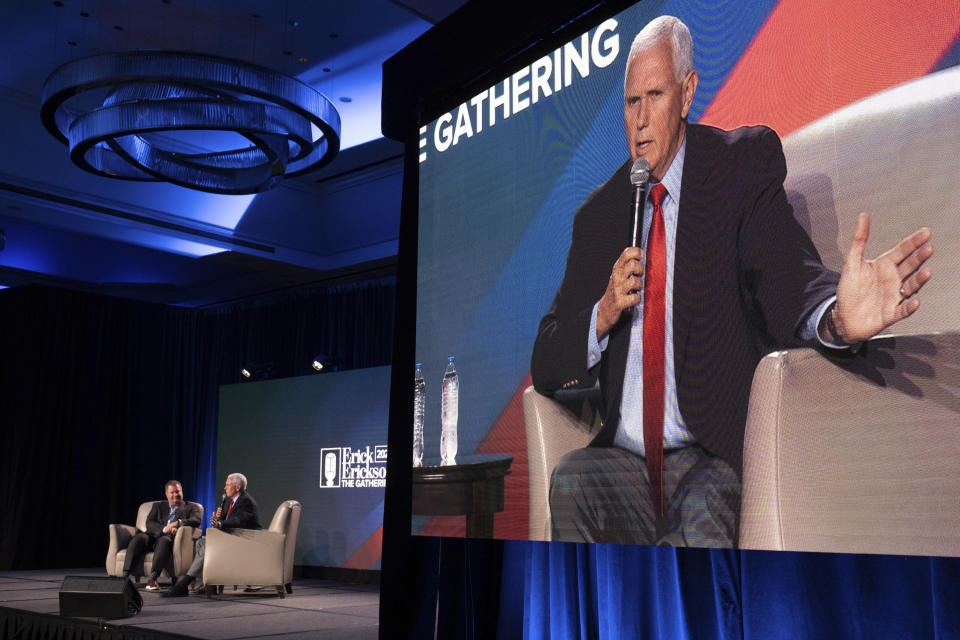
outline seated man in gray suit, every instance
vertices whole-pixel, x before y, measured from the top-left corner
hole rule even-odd
[[[196,503],[184,502],[182,487],[178,480],[170,480],[165,484],[166,503],[159,501],[154,504],[146,519],[146,532],[138,532],[129,543],[124,563],[123,578],[129,577],[132,569],[137,568],[146,552],[153,550],[154,554],[151,573],[148,578],[146,589],[151,591],[159,589],[157,578],[165,568],[172,581],[176,581],[172,550],[174,538],[179,527],[184,526],[201,527],[200,512]]]
[[[247,480],[242,473],[232,473],[227,477],[224,488],[225,500],[223,505],[212,515],[210,525],[226,532],[236,529],[261,529],[257,505],[252,497],[246,492]],[[201,577],[205,552],[205,537],[197,541],[194,560],[186,575],[180,578],[169,591],[163,594],[163,597],[179,597],[188,595],[188,589],[195,579]]]

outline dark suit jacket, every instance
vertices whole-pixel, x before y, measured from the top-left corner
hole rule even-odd
[[[679,209],[674,269],[673,326],[676,383],[679,407],[687,427],[706,450],[724,459],[740,474],[746,412],[753,373],[760,358],[774,348],[798,345],[797,331],[810,312],[835,291],[839,276],[823,266],[811,240],[795,219],[783,188],[787,168],[778,136],[766,127],[747,127],[728,132],[701,125],[688,125]],[[565,275],[550,309],[541,321],[531,363],[533,381],[537,391],[547,394],[564,387],[592,387],[599,378],[605,422],[592,445],[611,446],[618,422],[629,341],[630,317],[625,313],[609,334],[610,341],[599,366],[586,369],[587,337],[592,307],[603,296],[613,264],[630,241],[632,226],[632,197],[628,161],[603,185],[593,192],[576,213]]]
[[[228,532],[232,529],[262,529],[259,519],[258,508],[253,498],[246,492],[241,492],[237,498],[236,502],[228,516],[227,514],[231,500],[228,498],[222,506],[224,516],[221,522],[220,530]]]
[[[167,524],[171,509],[169,503],[165,500],[154,503],[148,515],[146,522],[146,531],[153,543],[163,535],[163,529]],[[201,527],[201,519],[198,505],[191,502],[183,501],[176,517],[186,526]]]

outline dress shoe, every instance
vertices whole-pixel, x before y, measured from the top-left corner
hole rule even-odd
[[[158,581],[154,578],[149,578],[146,585],[145,589],[148,591],[155,591],[159,590],[159,586]]]
[[[189,576],[184,576],[177,581],[170,589],[162,594],[162,597],[186,597],[188,594],[188,588],[194,579]]]

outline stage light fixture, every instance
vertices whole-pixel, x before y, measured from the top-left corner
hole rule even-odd
[[[240,369],[241,378],[241,382],[264,380],[271,379],[273,368],[272,364],[247,363]]]
[[[41,119],[50,134],[68,145],[71,159],[78,167],[98,175],[123,179],[168,182],[201,191],[224,194],[255,194],[276,186],[282,178],[310,172],[330,162],[340,149],[340,116],[331,102],[312,87],[292,77],[251,63],[191,53],[136,51],[96,55],[71,61],[55,69],[43,85]],[[210,147],[212,143],[218,150],[196,153],[197,146]],[[197,143],[197,132],[206,132],[206,136]]]
[[[340,367],[338,362],[332,358],[324,354],[318,354],[313,359],[311,365],[314,370],[323,373],[334,371],[338,371]]]

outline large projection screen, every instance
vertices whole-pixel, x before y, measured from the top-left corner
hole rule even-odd
[[[879,398],[875,407],[857,390],[842,411],[805,419],[815,425],[842,419],[864,423],[844,433],[857,433],[854,443],[834,433],[808,438],[826,452],[875,439],[888,448],[851,466],[853,482],[878,466],[899,464],[889,451],[902,447],[869,434],[903,431],[884,417],[905,412],[921,418],[935,429],[909,455],[937,488],[884,534],[883,528],[853,544],[850,537],[791,543],[787,532],[750,543],[761,548],[960,555],[957,535],[905,548],[893,531],[910,519],[941,517],[937,531],[947,529],[960,488],[957,472],[942,474],[960,457],[960,377],[950,359],[958,355],[955,333],[960,331],[960,277],[951,253],[960,248],[960,16],[954,1],[821,3],[797,0],[743,2],[640,2],[536,56],[520,57],[474,96],[420,127],[416,361],[422,363],[426,384],[425,459],[437,461],[440,447],[440,387],[448,356],[455,356],[460,380],[458,457],[499,452],[514,457],[505,480],[502,510],[494,515],[493,538],[550,539],[543,488],[549,480],[551,460],[530,444],[530,419],[524,420],[524,391],[531,385],[531,353],[542,316],[549,310],[565,271],[574,215],[585,199],[629,159],[624,131],[623,74],[632,37],[657,15],[675,15],[689,25],[694,41],[694,63],[700,78],[688,121],[730,130],[740,126],[764,124],[780,135],[789,171],[784,185],[795,214],[830,269],[841,270],[860,210],[873,215],[866,255],[873,258],[922,225],[934,230],[934,279],[921,293],[922,309],[890,332],[926,337],[910,342],[878,342],[861,356],[871,371],[852,369],[848,361],[826,362],[832,390],[857,378],[856,384],[903,395]],[[812,516],[796,526],[816,529],[817,491],[833,491],[819,484],[813,492],[807,476],[767,487],[770,474],[792,474],[787,468],[754,465],[744,470],[748,491],[754,498],[749,517],[789,525],[789,508],[771,502],[793,498]],[[411,532],[416,535],[466,536],[464,516],[433,515],[417,508],[416,484]],[[888,490],[876,486],[841,496],[841,506],[851,512],[881,504]],[[790,455],[805,456],[804,441],[778,441]],[[768,435],[757,435],[756,448],[774,447]],[[538,447],[551,449],[549,431]]]
[[[218,482],[223,482],[229,473],[240,472],[248,478],[248,490],[258,503],[262,527],[267,528],[278,505],[285,500],[298,500],[302,506],[294,563],[299,566],[370,570],[380,568],[384,491],[386,475],[388,404],[391,367],[378,367],[221,386],[216,463]]]

